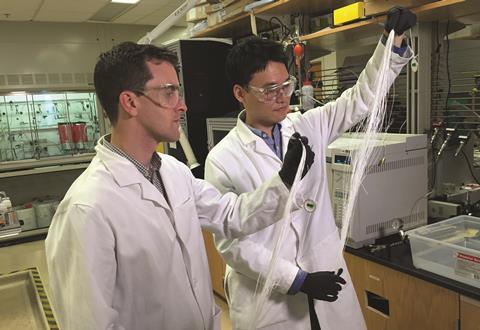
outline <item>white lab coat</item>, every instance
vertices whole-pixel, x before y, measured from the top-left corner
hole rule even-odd
[[[281,124],[283,151],[285,151],[289,138],[295,131],[309,138],[309,142],[316,156],[314,164],[301,183],[299,194],[300,204],[309,199],[316,201],[316,208],[313,214],[301,209],[294,212],[291,226],[282,248],[277,270],[274,275],[277,286],[266,304],[265,313],[256,325],[262,329],[297,329],[302,330],[310,328],[306,294],[286,295],[300,267],[307,272],[334,270],[339,266],[336,259],[340,246],[339,234],[334,221],[328,189],[325,163],[327,146],[342,133],[364,118],[371,106],[375,81],[385,47],[380,42],[355,86],[345,92],[335,101],[308,111],[302,115],[298,113],[289,114]],[[205,178],[222,191],[232,191],[238,193],[252,191],[279,169],[283,163],[260,138],[252,133],[240,118],[245,113],[241,113],[236,126],[209,154],[206,161]],[[217,247],[228,265],[225,284],[230,308],[230,314],[234,329],[246,329],[249,323],[248,317],[257,278],[261,274],[266,274],[275,240],[276,224],[249,236],[234,240],[217,239]],[[315,307],[322,330],[350,330],[366,328],[359,304],[348,272],[342,257],[343,276],[347,281],[336,302],[315,301]],[[392,69],[389,75],[391,84],[409,59],[393,53],[392,58]],[[310,219],[308,234],[302,239],[306,219]],[[406,56],[411,54],[410,48]]]
[[[170,203],[170,207],[163,196],[136,168],[131,162],[99,144],[96,149],[97,154],[87,169],[74,183],[59,206],[55,215],[46,240],[46,252],[54,307],[61,329],[122,329],[135,330],[158,329],[166,330],[219,329],[219,310],[214,303],[201,226],[219,235],[234,237],[263,228],[281,217],[289,192],[277,174],[267,184],[253,194],[237,196],[232,193],[222,195],[210,184],[194,178],[187,167],[168,155],[162,155],[162,165],[160,171]]]

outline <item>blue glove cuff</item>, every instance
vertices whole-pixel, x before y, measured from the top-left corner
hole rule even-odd
[[[293,295],[299,292],[304,282],[306,277],[307,277],[308,273],[300,269],[299,270],[290,288],[286,294]]]
[[[392,48],[392,51],[400,56],[404,57],[403,56],[405,53],[408,47],[407,45],[400,47],[396,47],[395,44]],[[382,44],[385,45],[386,45],[387,38],[383,33],[381,40]]]

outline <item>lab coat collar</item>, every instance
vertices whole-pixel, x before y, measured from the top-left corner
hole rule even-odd
[[[258,152],[274,158],[281,162],[281,161],[262,139],[254,134],[244,122],[246,115],[246,111],[242,110],[239,115],[237,119],[237,128],[239,137],[242,143],[246,146],[250,145]],[[281,130],[283,150],[283,155],[285,155],[287,149],[289,137],[293,134],[292,127],[292,122],[287,118],[280,122],[281,126]]]
[[[158,204],[165,209],[171,209],[161,192],[141,174],[134,164],[127,159],[117,154],[103,146],[103,141],[105,137],[104,135],[98,142],[95,149],[100,160],[106,167],[120,187],[124,187],[136,184],[140,185],[141,189],[142,198]]]
[[[241,140],[244,145],[248,145],[254,143],[255,143],[259,140],[260,140],[248,127],[245,123],[244,121],[246,117],[246,111],[242,110],[238,116],[237,121],[237,128],[240,140]]]

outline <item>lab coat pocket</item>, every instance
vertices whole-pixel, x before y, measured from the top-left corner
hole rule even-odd
[[[339,266],[344,264],[343,257],[341,261],[338,260],[338,252],[340,248],[340,240],[338,230],[335,229],[323,239],[316,244],[310,249],[304,252],[299,262],[302,269],[309,272],[322,271],[328,271],[333,270]]]
[[[238,272],[232,271],[228,277],[228,284],[231,297],[230,302],[230,313],[232,321],[232,328],[238,330],[247,330],[250,328],[251,318],[254,314],[255,302],[255,296],[256,280],[250,278]],[[278,324],[287,320],[288,313],[284,295],[273,291],[265,303],[255,325],[257,329],[266,328]]]
[[[173,207],[173,208],[182,207],[186,205],[192,201],[193,200],[192,196],[188,195],[181,198],[177,201]]]
[[[315,301],[315,307],[319,320],[323,321],[322,325],[322,329],[335,329],[365,330],[366,328],[362,313],[343,255],[339,259],[339,253],[341,246],[338,230],[334,230],[304,254],[303,255],[300,262],[301,268],[309,272],[322,271],[336,271],[340,268],[343,268],[342,276],[346,282],[339,293],[338,299],[334,302]]]

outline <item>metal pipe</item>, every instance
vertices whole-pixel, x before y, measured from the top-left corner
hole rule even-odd
[[[13,146],[13,137],[11,133],[10,127],[9,116],[8,111],[6,111],[6,121],[8,134],[7,137],[10,143],[12,158],[15,157],[16,160],[16,153]],[[10,110],[13,114],[13,101],[9,101],[10,109]]]
[[[182,147],[184,153],[187,159],[187,162],[191,170],[195,168],[200,166],[196,158],[189,142],[180,124],[179,128],[180,136],[179,141]]]
[[[445,139],[440,149],[437,154],[438,159],[439,158],[447,146],[455,131],[455,128],[447,128],[445,129],[447,133],[447,134]]]
[[[151,31],[149,32],[137,42],[140,44],[149,44],[163,33],[169,29],[176,21],[185,15],[187,11],[194,7],[197,1],[195,0],[187,0],[183,3],[173,12],[159,24]]]
[[[189,10],[194,7],[197,1],[195,0],[187,0],[183,3],[173,12],[152,30],[143,37],[137,42],[140,44],[149,44],[168,29]],[[179,126],[180,136],[179,141],[187,159],[187,162],[190,168],[191,169],[200,166],[194,154],[190,144],[180,124]]]
[[[468,140],[469,136],[470,135],[459,135],[458,137],[459,141],[459,145],[454,155],[454,157],[457,157],[460,152]]]

